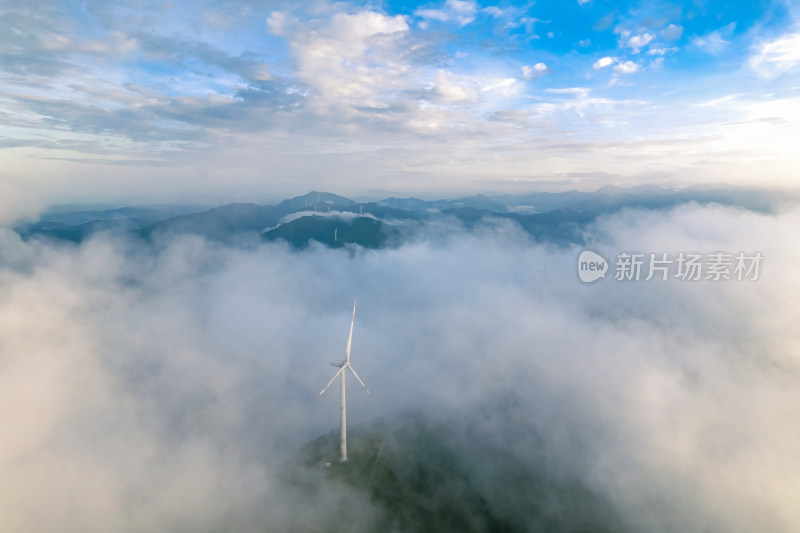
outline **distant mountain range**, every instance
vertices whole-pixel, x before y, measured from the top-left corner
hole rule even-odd
[[[536,241],[564,244],[582,242],[584,229],[599,216],[628,208],[663,209],[690,202],[705,204],[713,203],[762,212],[772,212],[785,200],[799,201],[800,196],[766,190],[743,189],[732,187],[692,187],[679,191],[644,185],[630,188],[607,186],[593,192],[570,191],[553,193],[543,192],[519,195],[471,196],[448,200],[423,200],[415,198],[389,198],[375,202],[359,202],[331,193],[315,191],[271,205],[235,203],[209,209],[197,206],[129,207],[105,210],[55,210],[47,212],[36,222],[15,228],[24,239],[39,237],[79,242],[96,233],[104,231],[121,232],[151,240],[179,234],[195,234],[220,242],[254,237],[271,241],[282,240],[297,248],[304,248],[314,241],[330,247],[362,246],[368,249],[397,246],[424,232],[426,223],[441,221],[456,221],[469,231],[481,224],[491,224],[503,220],[514,221]]]

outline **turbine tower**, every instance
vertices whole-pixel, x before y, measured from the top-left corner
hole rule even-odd
[[[354,300],[354,307],[350,330],[346,350],[346,359],[342,361],[331,361],[330,365],[341,368],[320,392],[317,397],[322,396],[336,379],[340,376],[341,394],[340,419],[340,461],[347,461],[346,426],[346,387],[345,389],[346,370],[349,370],[358,381],[367,393],[371,394],[369,390],[350,364],[350,355],[355,313],[356,303]]]

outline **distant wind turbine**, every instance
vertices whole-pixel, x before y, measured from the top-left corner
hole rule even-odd
[[[346,405],[345,378],[346,374],[345,370],[349,369],[367,393],[371,394],[369,390],[350,364],[350,355],[355,313],[356,303],[354,300],[354,306],[353,313],[346,351],[346,359],[343,361],[331,361],[330,365],[341,368],[320,392],[317,397],[322,396],[336,379],[340,376],[341,392],[340,423],[340,450],[341,454],[340,461],[347,461],[346,428]]]
[[[537,271],[542,273],[542,277],[540,281],[540,285],[539,302],[541,305],[543,298],[544,294],[545,286],[547,282],[547,261],[545,256],[543,263],[543,268]]]

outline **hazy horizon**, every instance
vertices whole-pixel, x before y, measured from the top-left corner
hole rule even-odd
[[[137,6],[111,1],[80,4],[43,2],[7,3],[0,9],[0,97],[2,101],[0,192],[2,210],[26,212],[27,206],[102,201],[218,203],[257,197],[286,197],[316,188],[346,195],[379,195],[400,191],[407,195],[437,196],[483,192],[518,193],[550,187],[588,189],[610,184],[625,186],[647,183],[681,187],[697,183],[784,186],[794,183],[799,160],[791,142],[800,136],[799,55],[800,17],[796,3],[779,1],[731,6],[677,2],[481,2],[454,0],[435,2],[359,1],[298,3],[271,0],[253,3],[145,3]]]
[[[201,209],[212,208],[237,203],[244,203],[260,205],[276,205],[282,201],[315,193],[323,193],[336,194],[360,203],[376,202],[392,198],[403,199],[417,199],[425,201],[445,200],[449,201],[476,196],[483,196],[490,198],[520,197],[534,194],[545,193],[557,194],[571,192],[594,193],[617,185],[607,184],[598,188],[594,187],[585,188],[569,186],[548,186],[512,193],[504,193],[496,191],[475,191],[471,193],[454,191],[442,194],[430,192],[417,195],[410,194],[406,191],[397,190],[350,195],[341,195],[337,191],[316,189],[300,191],[288,196],[277,196],[266,194],[257,194],[232,199],[224,197],[208,198],[208,202],[170,201],[154,198],[149,202],[121,199],[107,199],[93,202],[81,201],[37,205],[13,219],[0,220],[6,224],[21,223],[33,221],[42,214],[62,211],[66,212],[84,210],[104,210],[128,207],[146,208],[151,207],[184,206],[196,206]],[[773,195],[778,199],[782,193],[787,194],[786,203],[793,203],[800,195],[800,185],[770,186],[747,185],[741,186],[723,182],[724,183],[699,183],[684,187],[668,187],[647,183],[620,187],[625,192],[642,188],[656,187],[666,192],[686,192],[700,190],[750,191]]]

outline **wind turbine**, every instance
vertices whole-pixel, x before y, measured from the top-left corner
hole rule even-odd
[[[543,298],[544,292],[547,281],[547,260],[546,255],[543,261],[543,268],[537,271],[543,274],[540,283],[540,287],[539,302],[541,305]]]
[[[350,355],[355,314],[356,304],[354,300],[354,306],[353,313],[346,351],[346,359],[342,361],[331,361],[330,365],[341,368],[320,392],[317,397],[322,396],[336,379],[340,376],[341,392],[340,423],[340,450],[341,454],[340,461],[347,461],[346,428],[346,393],[345,384],[346,374],[345,370],[349,370],[358,381],[367,393],[371,394],[369,390],[350,364]]]

